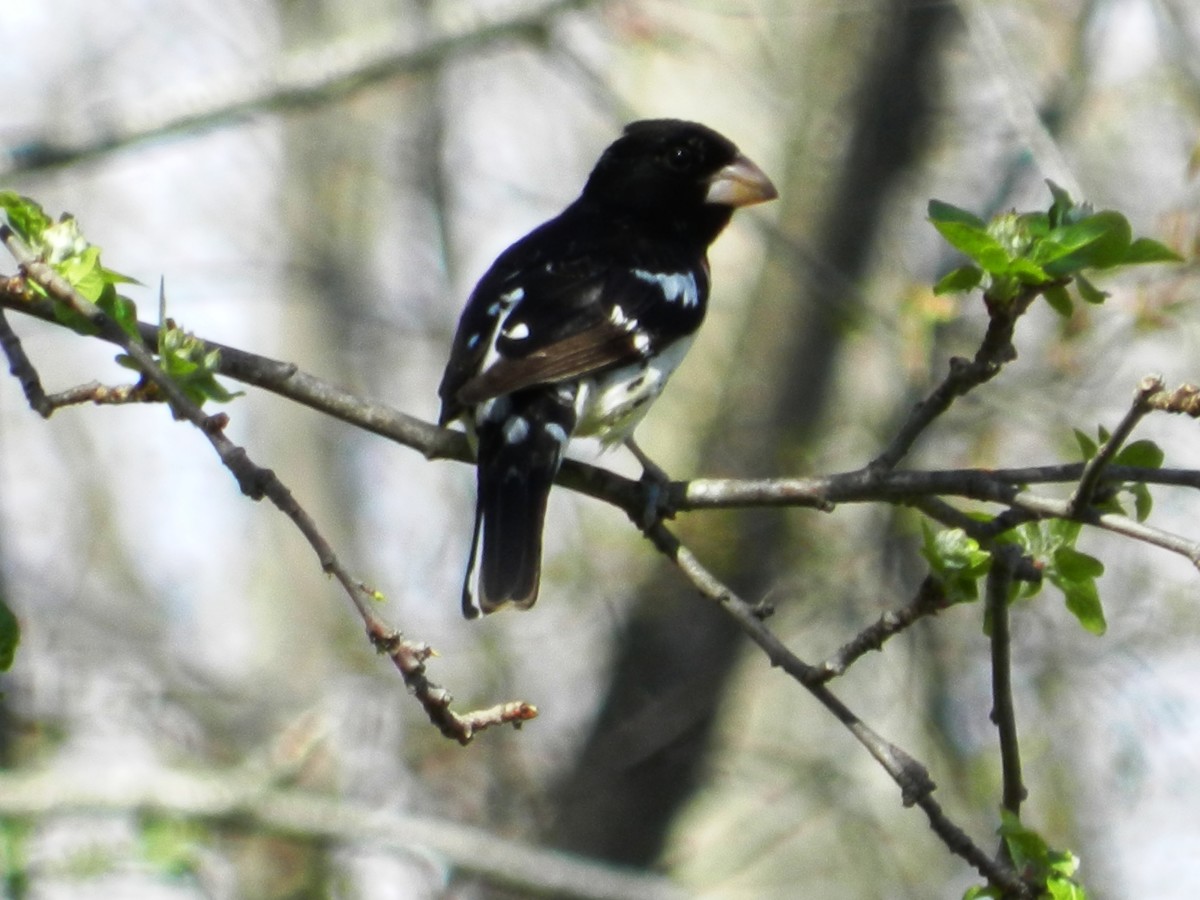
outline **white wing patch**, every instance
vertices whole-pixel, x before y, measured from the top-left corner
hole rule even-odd
[[[506,324],[501,333],[507,338],[513,340],[522,340],[527,339],[530,335],[530,329],[527,323],[523,322],[518,322],[511,324]]]
[[[501,357],[495,344],[499,336],[518,341],[527,339],[531,333],[529,325],[524,322],[508,322],[514,312],[514,308],[525,296],[524,287],[518,286],[503,293],[489,305],[486,312],[491,321],[489,330],[485,333],[479,332],[473,334],[468,338],[467,346],[469,350],[473,350],[486,340],[486,348],[476,374],[482,374],[492,367]]]
[[[502,311],[506,311],[510,309],[517,303],[525,297],[524,287],[518,286],[500,295],[493,303],[489,305],[486,311],[487,315],[494,318],[498,316]]]
[[[659,273],[641,269],[633,269],[632,274],[639,279],[648,283],[657,285],[662,292],[664,299],[668,302],[679,302],[685,307],[693,307],[699,305],[699,293],[694,274],[690,272],[676,273]]]

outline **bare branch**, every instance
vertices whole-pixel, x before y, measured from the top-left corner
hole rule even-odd
[[[1187,415],[1193,418],[1200,418],[1200,387],[1186,382],[1171,392],[1161,392],[1150,398],[1148,402],[1154,409],[1167,412]]]
[[[323,570],[339,582],[364,623],[369,638],[377,649],[388,654],[403,676],[405,683],[444,735],[466,745],[478,731],[496,724],[519,724],[536,716],[536,707],[518,700],[487,710],[459,715],[450,709],[451,695],[427,679],[424,662],[433,654],[428,645],[407,640],[375,612],[372,605],[380,596],[346,569],[316,523],[272,470],[257,466],[242,447],[230,440],[223,432],[228,421],[226,414],[207,415],[160,367],[146,344],[151,340],[143,333],[142,343],[129,337],[122,329],[45,262],[37,258],[8,226],[0,226],[0,236],[26,275],[49,294],[76,311],[97,328],[99,335],[121,347],[137,366],[144,379],[159,392],[177,417],[193,423],[208,439],[221,460],[236,479],[243,494],[255,500],[266,497],[297,526],[316,554]],[[11,341],[4,346],[12,359],[13,345]]]
[[[20,146],[0,154],[0,177],[75,164],[169,135],[225,127],[261,113],[290,111],[328,104],[395,77],[433,67],[458,54],[469,52],[491,43],[540,33],[554,17],[597,0],[548,0],[493,19],[456,15],[453,26],[415,42],[385,34],[380,40],[365,42],[361,38],[293,56],[271,75],[256,79],[246,72],[238,72],[234,78],[203,93],[205,105],[183,104],[175,94],[164,99],[144,121],[128,121],[102,133],[67,142],[54,137],[25,139]]]
[[[1070,518],[1068,503],[1020,489],[1026,483],[1075,482],[1083,473],[1083,463],[998,470],[970,469],[932,471],[860,469],[850,472],[804,478],[752,479],[695,479],[671,484],[671,506],[679,511],[760,506],[808,507],[827,511],[844,502],[898,502],[919,506],[924,498],[955,496],[1009,506],[1016,515],[1011,521],[1002,516],[997,519],[1001,531],[1027,520],[1046,518]],[[473,460],[468,442],[461,432],[441,428],[379,402],[368,401],[285,363],[214,342],[205,342],[205,347],[220,351],[219,373],[262,388],[412,448],[432,459]],[[598,467],[567,459],[558,478],[559,484],[621,508],[638,522],[645,507],[643,485]],[[1183,555],[1200,569],[1200,544],[1117,514],[1088,513],[1078,520]],[[1103,476],[1122,482],[1135,481],[1200,488],[1200,471],[1108,466]],[[3,292],[4,281],[0,279],[0,306],[55,322],[52,301]],[[1159,404],[1158,395],[1151,399],[1152,406],[1189,403],[1186,384]],[[149,345],[156,343],[157,326],[140,322],[141,337]],[[120,345],[123,332],[118,336],[101,333],[98,337]]]
[[[1013,342],[1016,323],[1033,301],[1052,285],[1026,286],[1018,295],[1003,303],[995,302],[985,294],[989,315],[988,327],[980,345],[971,361],[961,357],[952,358],[947,376],[924,400],[917,404],[892,441],[869,465],[868,469],[875,472],[893,469],[908,453],[920,435],[961,396],[995,377],[1006,363],[1015,360],[1017,355]]]
[[[167,769],[104,770],[103,775],[74,768],[0,774],[0,815],[7,817],[37,817],[66,812],[154,813],[217,822],[256,822],[265,830],[410,852],[431,853],[456,871],[477,875],[493,884],[506,886],[523,896],[578,898],[582,900],[623,900],[634,897],[650,900],[682,900],[689,894],[664,878],[626,870],[555,850],[549,850],[496,836],[487,830],[429,817],[423,817],[302,790],[279,783],[276,773],[247,766],[225,771],[195,772]]]
[[[1074,518],[1084,523],[1123,535],[1183,556],[1200,570],[1200,542],[1193,541],[1116,513],[1086,512]],[[1011,499],[1014,510],[1031,514],[1031,518],[1044,519],[1058,518],[1071,519],[1070,501],[1048,498],[1022,490]]]
[[[1163,379],[1157,375],[1148,375],[1140,381],[1133,403],[1120,423],[1091,459],[1087,461],[1078,486],[1069,501],[1070,517],[1075,518],[1091,504],[1104,470],[1113,460],[1136,426],[1152,409],[1150,402],[1151,398],[1161,393],[1163,388]]]
[[[854,662],[871,650],[881,650],[884,643],[922,618],[935,614],[946,606],[946,596],[942,585],[935,578],[927,577],[922,582],[915,596],[909,603],[897,610],[890,610],[882,614],[876,622],[859,633],[819,666],[820,676],[823,681],[828,681],[845,673]]]
[[[19,382],[31,408],[44,418],[48,418],[52,413],[54,408],[48,399],[35,368],[25,353],[18,336],[13,330],[2,310],[0,310],[0,349],[9,361],[9,371]]]
[[[1020,555],[1016,547],[1007,544],[994,550],[992,565],[987,577],[986,600],[990,626],[990,647],[993,701],[991,717],[999,732],[1002,777],[1003,781],[1002,807],[1015,815],[1019,815],[1021,803],[1025,800],[1027,793],[1023,780],[1011,680],[1011,641],[1009,599],[1014,560]]]
[[[766,654],[772,666],[781,668],[808,691],[851,732],[900,788],[903,805],[917,805],[925,811],[934,830],[950,850],[965,859],[992,883],[1011,891],[1014,897],[1030,897],[1028,890],[1012,869],[994,861],[945,815],[932,797],[936,787],[925,766],[899,747],[889,742],[873,730],[828,689],[824,682],[828,679],[822,668],[810,665],[791,652],[764,623],[758,607],[744,600],[707,570],[683,543],[659,522],[646,531],[646,536],[664,555],[668,557],[705,597],[717,603]]]

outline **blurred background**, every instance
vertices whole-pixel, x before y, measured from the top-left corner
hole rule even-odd
[[[1194,261],[1200,217],[1200,9],[1190,0],[253,0],[5,0],[0,12],[5,115],[0,123],[0,184],[75,215],[110,267],[134,276],[142,318],[153,320],[162,277],[170,315],[195,334],[273,357],[428,420],[457,317],[470,288],[501,249],[575,198],[596,157],[630,119],[663,116],[698,119],[727,134],[774,178],[782,199],[738,216],[713,249],[714,292],[702,337],[639,433],[641,444],[676,477],[800,475],[854,469],[873,457],[953,355],[973,353],[986,319],[977,297],[933,297],[929,285],[957,262],[924,218],[931,196],[981,213],[1048,207],[1047,176]],[[469,898],[576,895],[545,884],[564,850],[596,861],[595,896],[611,864],[653,873],[620,897],[669,887],[711,898],[956,898],[974,879],[848,734],[687,586],[614,509],[562,491],[552,496],[541,601],[533,612],[462,621],[457,598],[470,537],[475,479],[467,465],[436,462],[255,389],[228,406],[230,435],[294,490],[351,570],[384,592],[386,618],[439,650],[430,673],[466,709],[520,697],[542,710],[526,729],[487,732],[465,750],[436,734],[293,526],[268,505],[248,502],[202,438],[158,407],[74,408],[41,422],[12,380],[0,385],[0,592],[21,618],[23,645],[0,686],[0,847],[7,897]],[[1180,898],[1200,895],[1200,677],[1197,573],[1180,557],[1089,532],[1080,548],[1105,559],[1106,637],[1085,634],[1051,588],[1015,612],[1014,673],[1031,825],[1081,856],[1090,898]],[[1019,360],[936,423],[908,463],[924,467],[1042,465],[1078,457],[1071,429],[1116,425],[1141,375],[1200,381],[1197,269],[1191,263],[1100,282],[1112,298],[1063,320],[1040,303],[1018,327]],[[908,601],[924,574],[914,513],[876,507],[681,515],[678,532],[742,596],[775,604],[772,627],[802,657],[817,662],[883,611]],[[1000,780],[979,606],[928,619],[861,663],[835,688],[874,727],[930,764],[942,804],[983,847],[993,848]],[[109,346],[10,315],[48,389],[128,379]],[[1172,466],[1200,468],[1195,422],[1153,415],[1137,433],[1160,441]],[[1200,501],[1182,489],[1155,488],[1154,524],[1195,538]],[[621,450],[598,461],[631,476],[640,470]]]

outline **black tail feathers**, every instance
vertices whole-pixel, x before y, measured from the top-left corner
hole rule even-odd
[[[470,560],[463,589],[463,614],[469,619],[510,605],[526,610],[537,600],[540,578],[543,527],[549,493],[575,422],[573,386],[540,386],[492,400],[477,409],[475,427],[478,443],[476,520]]]

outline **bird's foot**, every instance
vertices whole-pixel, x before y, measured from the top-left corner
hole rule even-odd
[[[643,503],[640,521],[634,520],[644,532],[665,519],[673,519],[677,510],[672,495],[672,481],[663,468],[657,465],[631,438],[625,442],[644,469],[640,481],[642,489]]]

